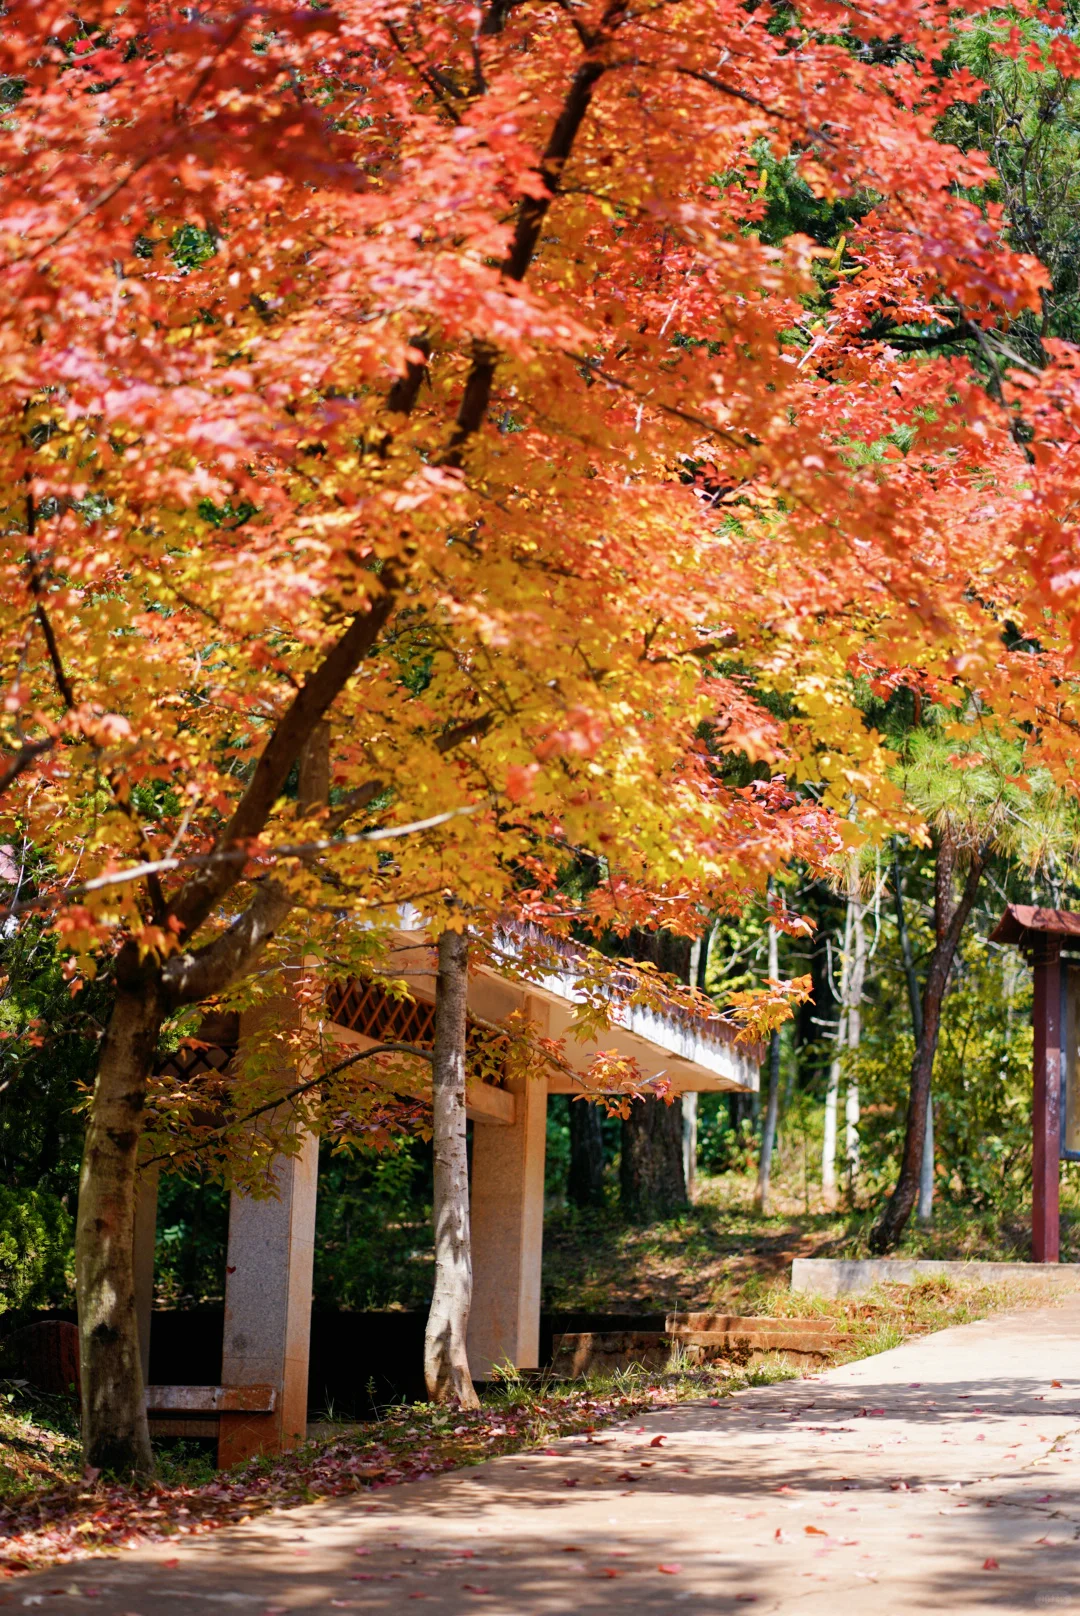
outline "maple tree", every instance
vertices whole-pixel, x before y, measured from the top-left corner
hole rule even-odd
[[[828,810],[859,788],[870,820],[898,812],[879,738],[852,725],[851,658],[948,677],[962,635],[966,671],[1003,690],[1000,611],[1032,602],[1030,556],[1044,597],[1069,605],[1068,558],[1048,524],[1071,500],[1060,444],[1077,402],[1066,357],[1046,379],[1004,382],[996,402],[957,358],[904,368],[879,325],[933,325],[944,299],[980,332],[1039,302],[1039,265],[1002,247],[997,219],[957,189],[988,178],[986,160],[939,144],[934,119],[977,82],[932,74],[949,22],[938,6],[894,0],[873,15],[821,0],[791,18],[718,0],[425,7],[359,0],[324,9],[100,1],[77,10],[12,3],[0,34],[11,112],[0,135],[3,198],[1,454],[8,505],[1,625],[9,824],[42,858],[27,901],[48,908],[79,973],[108,972],[113,994],[90,1115],[80,1197],[78,1262],[87,1457],[110,1468],[147,1467],[129,1263],[135,1174],[156,1049],[167,1021],[211,999],[319,995],[324,977],[371,967],[385,923],[406,900],[483,951],[507,907],[550,928],[660,926],[697,935],[701,913],[737,903],[786,858],[822,859],[839,845]],[[764,242],[758,140],[776,142],[820,194],[874,199],[816,281],[810,241]],[[730,785],[721,761],[736,754],[823,784],[822,806],[775,778]],[[558,870],[576,848],[602,860],[604,878],[576,905],[557,890]],[[363,1101],[359,1081],[308,1089],[309,1111]],[[732,653],[791,704],[783,723],[759,703]],[[1016,397],[1046,452],[1019,442],[1006,407]],[[1045,485],[1025,504],[1016,486],[1032,455]]]

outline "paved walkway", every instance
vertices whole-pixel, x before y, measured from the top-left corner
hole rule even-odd
[[[474,1611],[506,1616],[599,1612],[655,1616],[740,1611],[898,1616],[905,1612],[1080,1611],[1080,1296],[1056,1308],[1003,1316],[946,1332],[814,1378],[751,1391],[717,1404],[684,1405],[596,1436],[563,1440],[541,1453],[503,1458],[455,1475],[276,1515],[193,1542],[92,1562],[8,1584],[0,1599],[7,1604],[99,1616],[216,1616],[230,1608],[256,1616],[346,1610],[381,1616],[418,1610],[441,1616]]]

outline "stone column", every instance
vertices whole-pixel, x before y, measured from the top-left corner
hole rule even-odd
[[[509,1086],[516,1095],[515,1120],[511,1126],[477,1119],[474,1123],[471,1177],[471,1209],[473,1296],[468,1335],[469,1367],[474,1379],[488,1379],[494,1366],[508,1362],[518,1368],[538,1368],[547,1098],[547,1076],[514,1079]],[[533,1020],[547,1032],[547,1006],[534,1001],[528,1006]]]
[[[1033,1261],[1054,1264],[1059,1261],[1059,1192],[1061,1136],[1062,1028],[1062,974],[1059,937],[1040,935],[1034,940],[1033,961],[1034,993],[1033,1010],[1034,1032],[1032,1244]]]
[[[149,1382],[150,1336],[153,1305],[155,1248],[158,1193],[160,1166],[156,1164],[140,1171],[138,1176],[133,1241],[133,1255],[135,1306],[140,1349],[141,1373],[144,1388]]]
[[[222,1386],[271,1385],[276,1389],[275,1408],[271,1414],[223,1414],[220,1419],[218,1461],[223,1468],[260,1453],[280,1452],[301,1444],[306,1438],[310,1323],[319,1139],[307,1133],[296,1156],[278,1157],[273,1168],[278,1198],[260,1199],[235,1191],[231,1198],[226,1279]]]

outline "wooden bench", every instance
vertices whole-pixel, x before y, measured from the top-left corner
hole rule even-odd
[[[220,1416],[224,1414],[270,1415],[276,1407],[276,1389],[270,1385],[257,1384],[246,1386],[147,1386],[146,1391],[146,1409],[154,1436],[218,1437]]]

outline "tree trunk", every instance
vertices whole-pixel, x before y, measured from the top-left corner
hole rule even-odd
[[[696,1177],[699,1094],[695,1091],[687,1091],[681,1097],[683,1124],[683,1153],[684,1181],[687,1198],[691,1203],[696,1199]],[[709,958],[714,927],[711,923],[701,938],[691,946],[687,980],[702,993],[706,993]]]
[[[835,1206],[837,1195],[836,1163],[838,1131],[839,1092],[846,1056],[858,1048],[861,1036],[861,1009],[867,961],[864,909],[860,893],[857,854],[850,857],[840,989],[841,1001],[834,1056],[831,1064],[826,1101],[825,1140],[823,1148],[822,1189],[827,1204]],[[845,1107],[845,1160],[849,1190],[853,1187],[858,1161],[859,1098],[857,1080],[849,1070]]]
[[[251,967],[293,905],[287,888],[268,878],[258,885],[248,907],[206,947],[192,949],[187,945],[241,877],[241,866],[225,861],[203,865],[168,902],[165,925],[176,930],[182,947],[163,964],[140,963],[134,942],[123,943],[116,960],[117,995],[103,1044],[84,1150],[76,1238],[76,1284],[80,1321],[84,1454],[89,1466],[119,1473],[149,1473],[152,1463],[141,1380],[133,1279],[136,1158],[146,1092],[164,1015],[219,993]],[[303,752],[301,802],[307,808],[324,799],[329,782],[328,736],[321,723],[339,693],[376,642],[396,603],[397,576],[391,564],[381,574],[382,592],[365,612],[357,615],[307,678],[270,734],[234,813],[214,843],[219,851],[261,833],[293,768]]]
[[[772,1155],[776,1136],[778,1119],[781,1064],[781,1047],[779,1030],[772,1032],[769,1043],[769,1082],[766,1112],[761,1142],[758,1177],[755,1198],[758,1209],[765,1214],[768,1210]],[[775,982],[779,975],[778,952],[778,934],[775,926],[770,922],[768,929],[768,977]]]
[[[649,1097],[632,1103],[630,1116],[622,1122],[620,1177],[620,1200],[624,1213],[636,1221],[649,1221],[686,1209],[687,1201],[683,1161],[682,1105],[678,1099],[669,1104],[661,1098]]]
[[[118,988],[102,1047],[86,1134],[80,1181],[75,1253],[80,1337],[83,1447],[86,1465],[115,1476],[149,1476],[153,1466],[142,1378],[133,1268],[133,1247],[137,1153],[147,1087],[164,1012],[159,969],[139,966],[134,944],[127,944],[118,959]]]
[[[904,968],[911,1016],[914,1042],[917,1048],[922,1038],[922,1006],[905,913],[899,857],[894,843],[893,872],[894,899],[899,940]],[[933,1219],[934,1163],[934,1133],[933,1098],[931,1087],[927,1099],[926,1125],[920,1173],[917,1219],[922,1226],[929,1227]]]
[[[934,1113],[932,1088],[927,1094],[926,1119],[923,1148],[920,1169],[920,1176],[916,1218],[921,1227],[930,1228],[933,1222],[934,1167],[935,1154],[934,1139]]]
[[[697,1130],[698,1118],[698,1091],[688,1091],[681,1094],[684,1184],[688,1201],[693,1202],[696,1195]]]
[[[870,1249],[878,1255],[893,1248],[901,1237],[916,1201],[920,1182],[933,1065],[940,1028],[941,1006],[962,930],[970,914],[987,860],[986,848],[974,850],[960,901],[956,902],[953,887],[958,852],[953,834],[947,828],[939,837],[935,869],[935,941],[921,1002],[922,1036],[917,1045],[912,1065],[904,1147],[897,1185],[869,1239]]]
[[[466,1340],[472,1293],[472,1276],[465,1104],[468,944],[464,933],[447,930],[439,936],[433,1071],[433,1108],[435,1271],[433,1296],[425,1333],[424,1370],[428,1395],[436,1404],[455,1400],[467,1409],[480,1406],[468,1367]]]
[[[572,1204],[582,1209],[602,1207],[604,1201],[604,1154],[601,1111],[599,1107],[587,1100],[577,1100],[571,1095],[569,1103],[570,1158],[567,1185],[567,1196]]]
[[[857,855],[853,855],[850,876],[851,901],[853,905],[852,928],[852,961],[849,976],[849,993],[847,1023],[847,1049],[850,1054],[857,1051],[861,1042],[861,1011],[868,959],[864,906],[858,887]],[[845,1101],[845,1161],[849,1197],[854,1195],[859,1169],[859,1140],[860,1102],[858,1076],[850,1060]]]
[[[844,1049],[847,1043],[849,984],[852,955],[852,935],[853,903],[849,892],[845,910],[845,921],[840,980],[839,1009],[833,1057],[830,1066],[825,1102],[821,1181],[823,1198],[828,1206],[835,1206],[837,1195],[836,1161],[838,1126],[839,1093]]]
[[[624,1213],[636,1221],[646,1221],[685,1209],[687,1202],[681,1101],[671,1103],[651,1097],[632,1102],[630,1116],[621,1126],[620,1204]],[[626,939],[627,952],[636,960],[645,960],[689,984],[701,970],[702,948],[688,939],[662,929],[648,932],[635,930]]]

